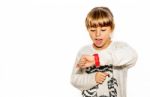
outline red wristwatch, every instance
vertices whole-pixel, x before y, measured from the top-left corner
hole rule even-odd
[[[99,60],[99,55],[97,54],[93,54],[95,61],[95,65],[96,67],[100,67],[100,60],[99,62],[100,58]]]

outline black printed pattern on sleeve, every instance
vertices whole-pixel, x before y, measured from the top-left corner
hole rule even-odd
[[[117,92],[116,87],[118,87],[117,80],[116,79],[112,77],[108,82],[109,96],[112,97],[117,97]]]
[[[88,90],[83,90],[82,93],[83,97],[97,97],[97,93],[98,85],[97,85],[92,88]]]
[[[83,90],[82,93],[83,97],[117,97],[117,89],[116,89],[118,86],[117,81],[112,75],[112,79],[111,77],[110,80],[109,79],[107,83],[109,95],[102,95],[98,96],[97,93],[98,85],[95,86],[90,89],[86,90]],[[89,73],[100,72],[108,72],[112,74],[113,74],[113,65],[111,64],[109,65],[101,66],[98,68],[97,68],[94,66],[86,68],[86,73],[91,74]]]

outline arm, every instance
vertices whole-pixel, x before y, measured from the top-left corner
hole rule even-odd
[[[80,57],[79,53],[76,59],[74,67],[72,73],[71,78],[71,82],[73,86],[81,90],[86,90],[91,88],[96,85],[97,85],[96,81],[95,80],[95,74],[97,73],[94,73],[88,74],[83,71],[85,69],[82,69],[78,67],[77,66],[78,63],[80,58]]]
[[[115,66],[121,66],[129,68],[135,65],[137,60],[137,54],[135,50],[128,45],[124,43],[122,43],[121,46],[117,47],[116,48],[112,53],[112,58],[114,67]]]

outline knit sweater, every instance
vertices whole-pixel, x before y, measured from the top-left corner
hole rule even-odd
[[[71,81],[72,85],[80,90],[81,90],[83,97],[126,97],[126,86],[127,72],[130,67],[134,66],[137,60],[137,54],[135,50],[130,46],[126,43],[122,42],[114,41],[115,42],[111,42],[107,48],[102,50],[95,50],[92,45],[87,45],[81,48],[78,53],[76,59],[75,63],[71,77]],[[82,55],[92,55],[96,53],[98,53],[100,60],[101,66],[97,68],[98,67],[93,66],[83,69],[80,68],[76,66],[78,63]],[[100,84],[96,83],[95,78],[96,71],[97,72],[107,72],[109,75],[102,84]]]

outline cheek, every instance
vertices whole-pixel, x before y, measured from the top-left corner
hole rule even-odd
[[[102,36],[102,38],[107,39],[109,38],[109,34],[106,34]]]
[[[94,40],[95,36],[93,33],[89,33],[89,34],[92,40],[93,38]]]

